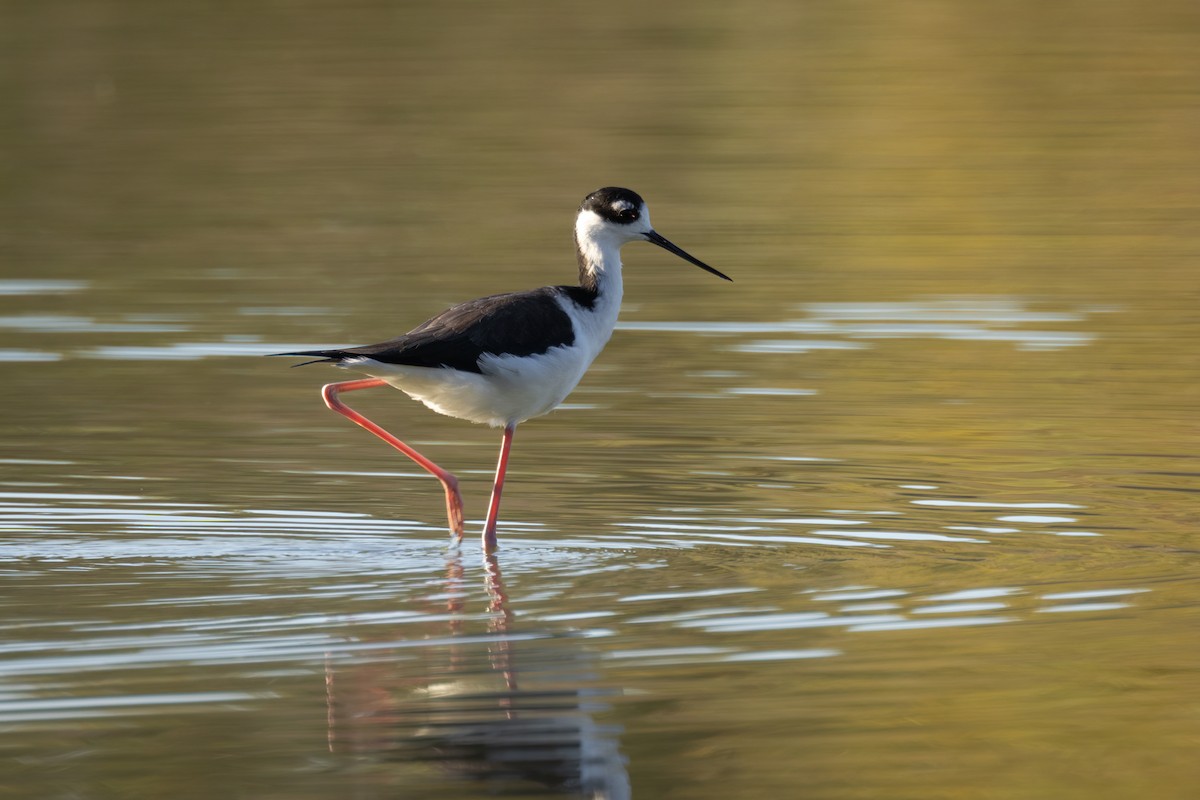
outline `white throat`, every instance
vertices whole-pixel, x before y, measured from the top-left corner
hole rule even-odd
[[[640,237],[631,227],[617,226],[591,211],[583,211],[577,217],[575,227],[575,238],[579,257],[580,285],[593,289],[602,296],[611,294],[619,305],[622,288],[622,265],[620,255],[621,246]],[[648,227],[648,219],[644,224]]]

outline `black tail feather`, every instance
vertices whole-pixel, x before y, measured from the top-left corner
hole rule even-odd
[[[290,366],[294,368],[316,363],[338,363],[347,355],[344,351],[338,350],[315,350],[311,351],[301,351],[270,354],[265,354],[269,357],[280,356],[318,356],[318,358],[292,365]]]

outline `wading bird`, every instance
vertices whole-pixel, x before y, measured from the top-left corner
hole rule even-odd
[[[583,199],[574,224],[580,282],[573,286],[554,286],[481,298],[454,306],[399,337],[373,345],[275,354],[316,358],[301,364],[328,363],[367,374],[369,378],[326,384],[321,391],[325,404],[395,447],[437,478],[444,487],[451,533],[461,541],[463,533],[463,508],[457,478],[372,421],[345,405],[337,396],[343,392],[391,385],[441,414],[503,428],[503,438],[483,535],[484,551],[495,551],[498,513],[514,430],[520,422],[548,413],[564,401],[608,341],[617,321],[622,295],[620,248],[631,241],[648,241],[725,280],[732,279],[677,247],[652,228],[646,203],[635,191],[609,186],[593,192]]]

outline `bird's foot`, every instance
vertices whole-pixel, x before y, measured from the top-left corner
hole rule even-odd
[[[458,487],[457,479],[452,475],[447,474],[442,480],[445,489],[448,521],[451,536],[457,542],[461,542],[465,534],[463,503]]]
[[[486,527],[482,535],[482,548],[485,554],[491,555],[497,551],[498,547],[498,540],[495,526]]]

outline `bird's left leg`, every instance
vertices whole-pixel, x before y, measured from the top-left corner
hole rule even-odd
[[[496,532],[499,508],[512,440],[515,429],[515,423],[505,426],[494,482],[493,490],[489,504],[484,532],[482,539],[483,549],[488,553],[494,552],[498,547]]]
[[[456,476],[436,464],[374,422],[345,405],[337,396],[340,391],[348,391],[379,387],[388,385],[383,379],[369,378],[327,384],[322,389],[322,395],[327,406],[380,438],[403,453],[439,480],[445,491],[448,518],[451,534],[461,541],[464,532],[463,519],[463,505]]]

